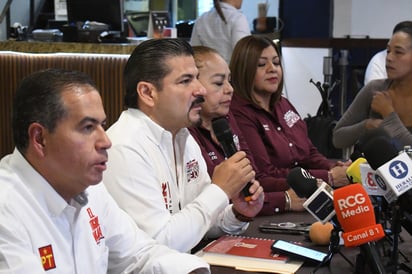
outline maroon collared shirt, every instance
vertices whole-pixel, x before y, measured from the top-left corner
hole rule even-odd
[[[284,177],[282,178],[271,176],[264,172],[261,172],[256,166],[251,152],[246,141],[239,128],[233,115],[229,112],[227,116],[228,122],[233,134],[234,141],[238,149],[246,152],[256,172],[256,178],[260,183],[264,189],[265,195],[265,200],[263,208],[259,214],[260,215],[271,215],[277,212],[283,212],[285,205],[284,191],[289,188]],[[215,166],[225,160],[224,152],[218,143],[214,142],[211,137],[210,131],[202,127],[198,127],[196,128],[189,128],[190,132],[201,148],[202,154],[207,164],[208,172],[211,177]]]
[[[249,147],[257,168],[261,172],[269,176],[285,178],[293,167],[299,166],[307,170],[314,176],[328,182],[328,170],[336,164],[322,155],[312,143],[307,133],[307,126],[289,100],[282,96],[276,104],[272,113],[266,112],[263,108],[244,99],[235,94],[232,99],[231,110],[236,119],[238,125]]]

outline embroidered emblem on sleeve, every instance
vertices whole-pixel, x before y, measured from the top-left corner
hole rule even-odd
[[[41,259],[42,264],[45,271],[56,268],[53,251],[51,245],[48,245],[46,246],[38,248]]]
[[[294,124],[300,120],[300,116],[298,114],[291,110],[288,110],[284,115],[284,119],[286,123],[289,128],[293,127]]]

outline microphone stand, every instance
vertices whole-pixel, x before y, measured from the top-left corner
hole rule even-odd
[[[340,80],[337,80],[331,84],[332,83],[326,82],[325,81],[322,85],[319,81],[317,82],[313,81],[313,79],[310,79],[309,83],[311,83],[317,88],[320,93],[322,100],[321,104],[318,109],[317,114],[317,115],[324,116],[329,116],[327,115],[333,116],[332,109],[332,105],[329,98],[332,91],[334,90],[335,86],[340,84]]]
[[[398,245],[399,246],[400,233],[402,229],[401,221],[403,215],[403,211],[400,205],[398,200],[393,206],[392,209],[393,216],[392,221],[392,227],[393,233],[392,246],[393,244],[392,252],[389,264],[389,270],[393,273],[395,274],[399,269],[402,270],[406,271],[408,273],[412,273],[412,269],[405,264],[403,263],[399,264],[399,253],[403,254],[399,251]]]
[[[384,265],[382,261],[383,256],[378,253],[378,248],[375,242],[369,242],[359,246],[360,252],[356,257],[356,261],[355,274],[361,274],[368,273],[367,270],[369,270],[369,273],[378,274],[386,274],[387,272]],[[382,202],[380,197],[375,197],[377,204],[377,208],[374,207],[375,214],[377,217],[376,222],[382,224]],[[369,265],[369,269],[365,266]]]
[[[333,256],[337,253],[341,255],[352,267],[354,267],[353,263],[342,253],[341,254],[339,242],[340,242],[339,232],[342,231],[340,227],[336,226],[334,222],[332,222],[333,224],[333,229],[331,232],[331,234],[329,246],[329,251],[321,263],[317,265],[315,269],[310,273],[313,274],[321,267],[330,264],[331,261]]]
[[[356,262],[355,274],[361,274],[368,273],[364,270],[367,262],[369,266],[369,270],[374,274],[385,274],[387,273],[385,268],[378,253],[374,242],[369,242],[360,246],[360,253],[357,255]]]
[[[398,245],[400,237],[401,239],[400,233],[402,228],[401,223],[403,212],[401,207],[398,202],[393,204],[391,212],[392,212],[391,230],[393,234],[391,238],[392,249],[389,261],[385,268],[382,262],[382,257],[378,254],[375,243],[371,242],[361,246],[360,247],[361,252],[358,255],[356,261],[356,274],[361,274],[365,273],[365,263],[368,263],[371,273],[389,273],[396,274],[398,270],[402,270],[408,273],[412,273],[412,269],[404,263],[399,263],[399,254],[403,255],[399,250]]]

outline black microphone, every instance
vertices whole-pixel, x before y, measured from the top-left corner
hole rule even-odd
[[[324,224],[329,221],[335,216],[335,212],[333,204],[333,189],[329,185],[324,182],[323,181],[319,187],[316,179],[308,171],[299,167],[294,167],[289,173],[287,177],[287,183],[295,192],[300,198],[304,197],[308,199],[303,203],[303,207],[310,213],[318,220]],[[333,220],[336,226],[337,225],[336,220]]]
[[[228,158],[235,154],[238,150],[233,140],[233,134],[229,126],[227,119],[224,117],[220,117],[212,120],[212,127],[215,134],[224,152],[226,158]],[[251,192],[250,194],[249,189],[252,184],[251,182],[248,182],[242,191],[246,201],[250,201]]]
[[[412,161],[409,155],[404,151],[397,148],[390,138],[383,136],[377,136],[364,146],[364,154],[367,161],[370,165],[372,169],[376,170],[376,174],[382,179],[381,183],[386,185],[393,193],[397,197],[412,189]]]
[[[363,146],[363,152],[372,169],[376,170],[375,176],[375,180],[380,188],[384,190],[384,196],[389,202],[397,201],[401,212],[400,221],[403,227],[412,235],[412,220],[410,206],[412,199],[412,161],[410,157],[405,151],[398,149],[397,145],[390,137],[381,135],[373,138]]]
[[[362,146],[362,151],[365,157],[371,168],[375,170],[384,164],[397,156],[399,151],[391,141],[388,137],[379,135],[381,136],[376,136],[372,138]]]

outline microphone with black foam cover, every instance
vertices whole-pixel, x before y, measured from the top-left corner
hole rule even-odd
[[[309,172],[304,169],[300,167],[294,167],[289,173],[287,177],[287,181],[288,185],[292,188],[299,197],[308,199],[303,203],[303,207],[310,213],[319,221],[324,224],[329,221],[334,217],[335,213],[333,206],[333,189],[327,184],[323,181],[318,187],[318,181]]]
[[[233,134],[226,118],[224,117],[220,117],[212,120],[212,127],[216,137],[220,144],[224,153],[226,158],[230,157],[238,151],[238,149],[235,144],[233,138]],[[246,201],[250,201],[251,194],[249,190],[252,184],[251,182],[248,182],[242,191]]]
[[[372,169],[376,170],[376,177],[378,184],[380,184],[384,187],[389,187],[394,196],[399,197],[404,193],[412,189],[412,161],[406,152],[397,148],[393,141],[388,136],[376,136],[363,146],[363,152],[368,162]]]
[[[290,187],[291,187],[300,198],[307,198],[311,196],[317,189],[317,179],[310,174],[309,172],[304,169],[300,167],[294,167],[296,168],[292,168],[287,176],[287,182],[289,186]]]
[[[387,136],[380,135],[374,138],[363,146],[363,150],[366,158],[373,169],[376,169],[375,180],[379,186],[381,188],[385,190],[384,198],[389,202],[397,201],[403,213],[401,217],[401,225],[412,235],[412,211],[409,206],[412,202],[412,161],[409,155],[404,150],[400,150],[395,142]],[[377,154],[376,150],[382,152]]]
[[[362,150],[364,155],[372,169],[376,170],[377,169],[384,164],[397,156],[400,150],[396,148],[396,147],[388,136],[382,135],[378,135],[373,137],[367,142],[362,145]]]
[[[345,247],[352,247],[359,246],[362,252],[366,256],[373,273],[386,273],[385,269],[381,261],[374,242],[382,239],[385,235],[383,228],[381,224],[376,224],[375,218],[374,209],[368,195],[361,185],[357,184],[352,184],[335,190],[334,193],[334,207],[336,212],[336,216],[343,230],[342,236]]]

